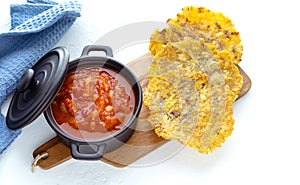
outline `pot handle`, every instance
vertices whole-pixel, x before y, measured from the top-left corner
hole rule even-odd
[[[89,144],[87,143],[85,144],[71,143],[71,154],[74,159],[87,160],[99,160],[103,157],[106,145],[107,144]],[[89,149],[89,152],[81,151],[80,149],[81,147],[86,148],[81,150]]]
[[[108,46],[98,45],[88,45],[86,46],[85,46],[82,52],[81,56],[88,56],[89,52],[94,51],[104,51],[106,54],[106,56],[113,57],[113,53],[112,49]]]

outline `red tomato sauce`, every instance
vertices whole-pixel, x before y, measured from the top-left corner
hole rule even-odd
[[[101,137],[105,137],[122,128],[129,121],[132,116],[135,103],[134,93],[131,86],[126,79],[113,70],[99,67],[88,67],[86,68],[82,68],[68,74],[60,90],[51,105],[53,115],[59,127],[66,133],[76,138],[93,139]]]

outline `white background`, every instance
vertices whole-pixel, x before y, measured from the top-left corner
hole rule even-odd
[[[236,27],[240,32],[244,47],[243,59],[240,65],[252,79],[253,85],[251,91],[234,105],[235,128],[232,135],[228,138],[223,147],[208,155],[203,155],[187,147],[166,160],[157,164],[142,166],[133,165],[126,168],[116,168],[101,162],[91,162],[71,160],[50,170],[42,170],[38,167],[35,173],[31,174],[32,153],[38,146],[55,136],[42,115],[28,127],[24,128],[22,133],[0,157],[0,185],[29,184],[33,185],[40,184],[70,184],[74,185],[89,184],[176,184],[274,184],[299,184],[300,153],[299,146],[300,137],[299,104],[299,63],[300,35],[299,21],[300,13],[297,0],[280,0],[267,1],[249,0],[245,1],[233,0],[224,0],[220,1],[212,0],[174,0],[170,1],[162,0],[153,0],[149,1],[137,0],[118,1],[114,0],[100,1],[85,0],[82,14],[58,44],[66,46],[69,50],[73,59],[80,56],[81,50],[85,45],[92,44],[101,36],[123,25],[141,21],[164,21],[180,12],[182,7],[186,5],[204,6],[214,11],[219,11],[231,18]],[[137,162],[143,165],[179,146],[176,142],[171,142]],[[148,52],[145,46],[122,55],[115,56],[121,61],[126,62]],[[0,1],[0,20],[4,23],[9,15],[9,2]],[[1,111],[6,111],[7,105],[3,105]]]

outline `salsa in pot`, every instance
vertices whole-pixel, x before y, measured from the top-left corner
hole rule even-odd
[[[68,134],[78,138],[93,139],[106,136],[122,128],[129,121],[132,116],[135,103],[134,93],[131,86],[123,76],[111,69],[98,67],[85,67],[87,68],[82,68],[68,74],[60,90],[51,105],[53,115],[59,127]]]

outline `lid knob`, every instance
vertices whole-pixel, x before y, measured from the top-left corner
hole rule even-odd
[[[21,92],[27,91],[25,90],[27,89],[34,86],[38,84],[38,81],[35,81],[33,77],[34,77],[34,70],[32,69],[28,69],[28,71],[27,69],[21,78],[17,85],[17,90]]]

